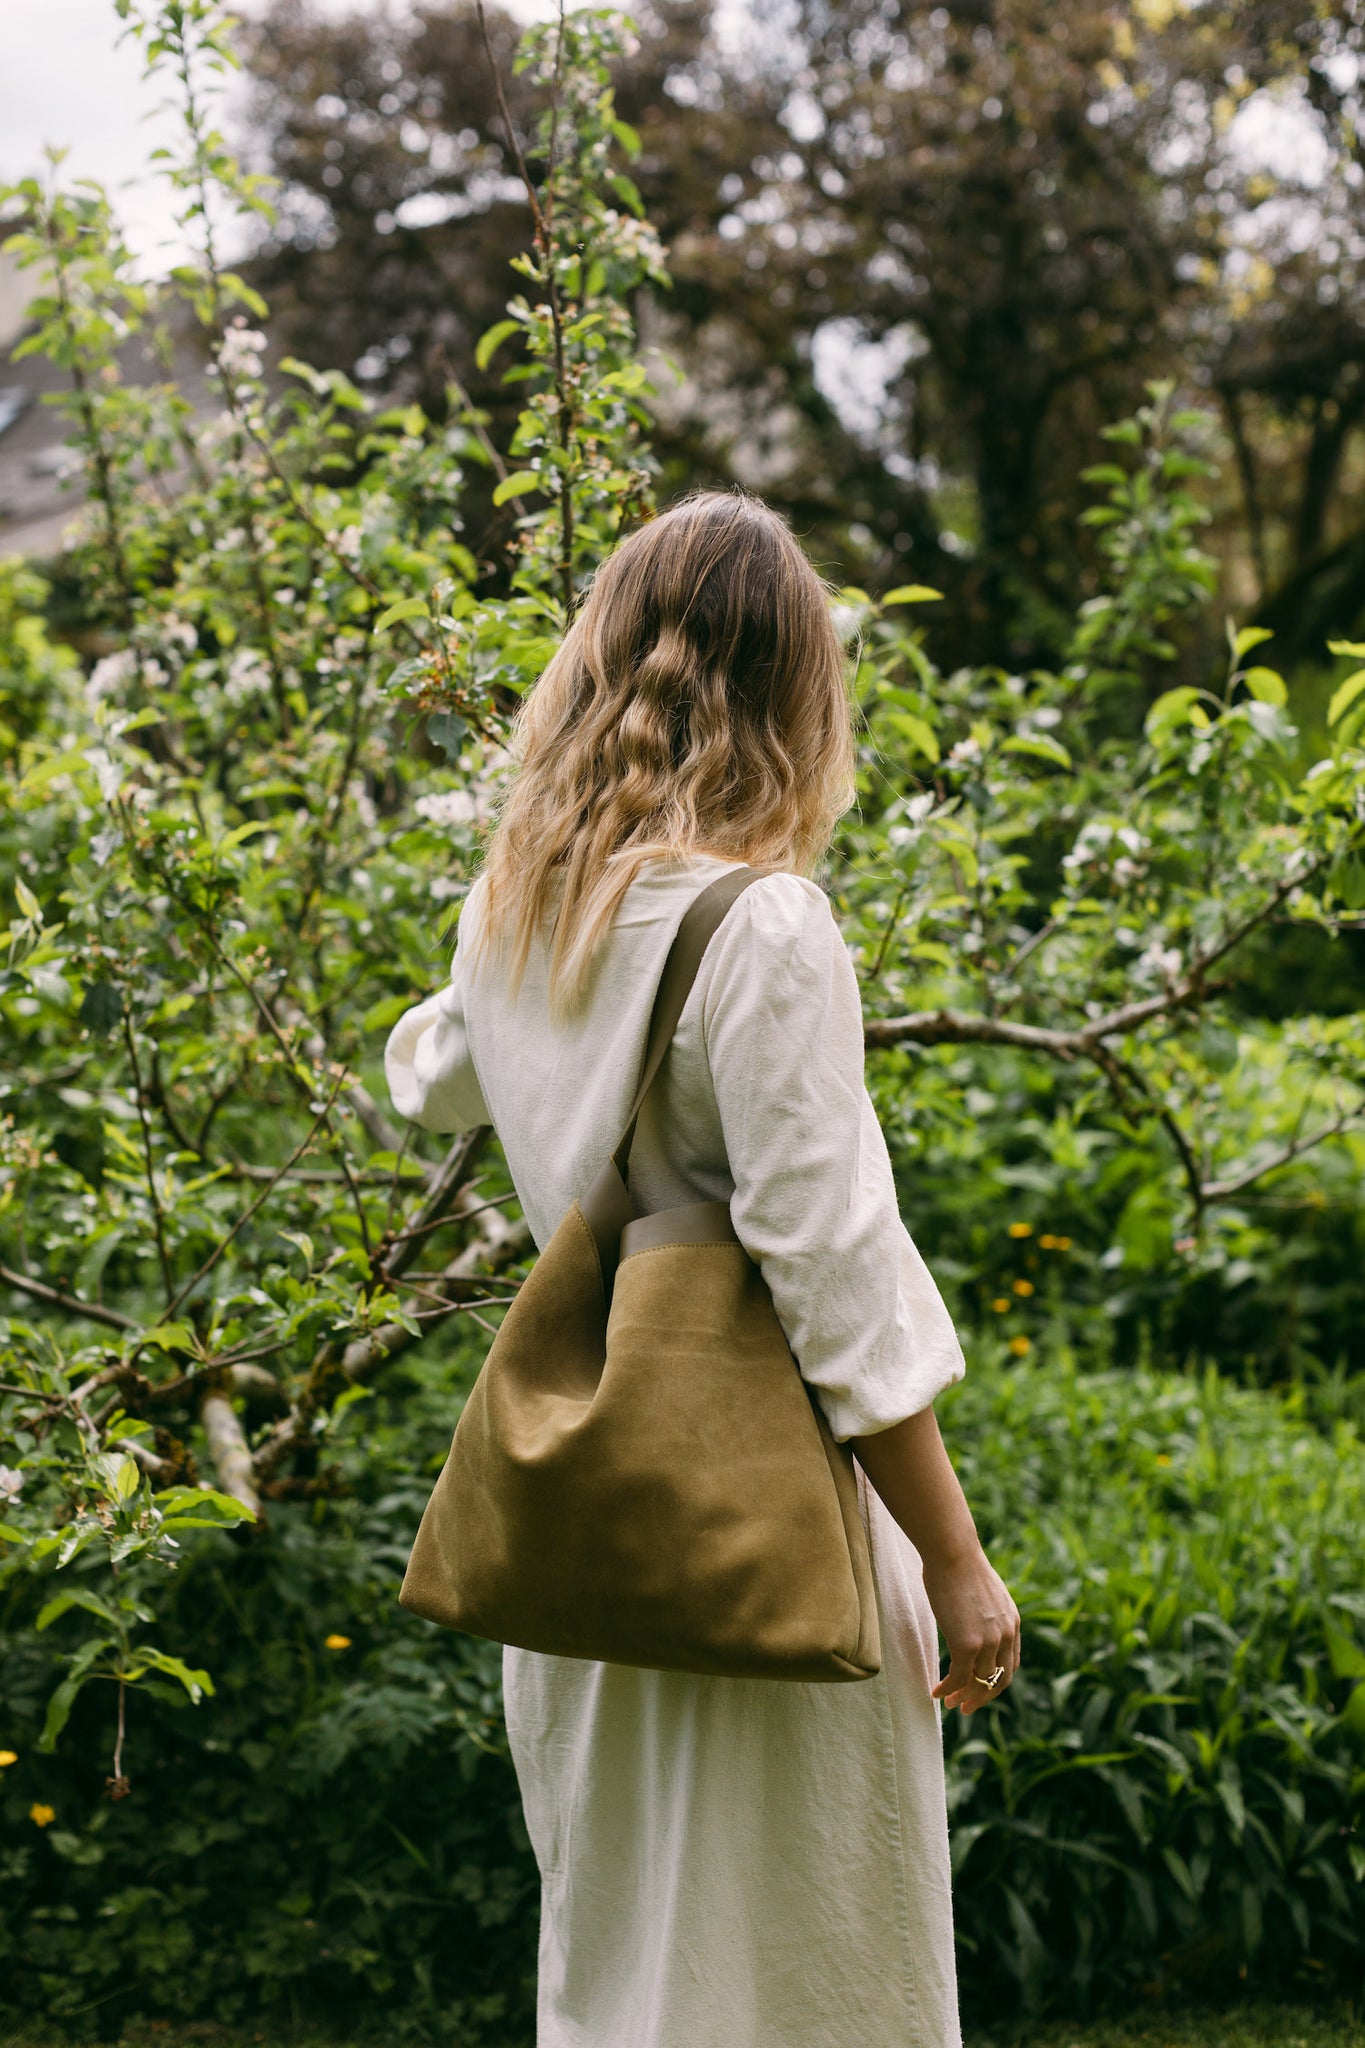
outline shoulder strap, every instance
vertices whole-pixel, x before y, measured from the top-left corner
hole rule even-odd
[[[769,866],[740,867],[726,872],[701,890],[685,912],[666,959],[653,1006],[640,1081],[629,1114],[626,1130],[612,1157],[624,1183],[638,1115],[667,1052],[708,945],[738,896],[756,881],[779,869]]]

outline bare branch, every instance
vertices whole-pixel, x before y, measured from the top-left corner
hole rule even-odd
[[[0,1264],[0,1281],[46,1304],[114,1329],[131,1330],[140,1327],[137,1320],[101,1304],[89,1302]]]
[[[218,1390],[206,1394],[201,1407],[201,1418],[221,1491],[240,1502],[258,1522],[261,1518],[261,1502],[255,1484],[251,1455],[239,1420],[228,1397]]]
[[[1365,1111],[1358,1107],[1342,1112],[1306,1135],[1283,1147],[1260,1163],[1249,1167],[1221,1181],[1206,1183],[1202,1191],[1205,1203],[1229,1199],[1268,1174],[1278,1170],[1332,1137],[1365,1119]]]
[[[865,1043],[871,1050],[899,1044],[979,1043],[1009,1045],[1063,1059],[1094,1056],[1095,1048],[1108,1038],[1124,1035],[1146,1021],[1204,1002],[1215,990],[1208,980],[1209,970],[1276,912],[1291,893],[1305,883],[1328,862],[1324,854],[1280,881],[1256,909],[1228,930],[1218,942],[1192,960],[1186,974],[1162,994],[1121,1005],[1075,1029],[1060,1029],[1020,1024],[978,1013],[949,1010],[914,1013],[898,1018],[865,1020]]]
[[[491,1133],[491,1126],[482,1125],[462,1134],[451,1147],[432,1180],[427,1196],[410,1225],[393,1240],[382,1265],[382,1277],[391,1285],[411,1265],[418,1254],[422,1235],[439,1220],[459,1213],[464,1204],[461,1200],[473,1168]]]

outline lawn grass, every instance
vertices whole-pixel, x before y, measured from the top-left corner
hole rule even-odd
[[[1219,2011],[1162,2009],[1086,2024],[1054,2023],[1013,2036],[1022,2048],[1365,2048],[1365,2016],[1344,2002],[1309,2007],[1252,2003]],[[363,2048],[304,2028],[231,2029],[204,2022],[180,2024],[164,2021],[130,2022],[121,2034],[118,2048]],[[0,2048],[70,2048],[70,2038],[27,2029],[12,2032],[0,2018]],[[969,2031],[965,2048],[999,2048],[1004,2036],[987,2037]],[[364,2048],[376,2048],[373,2035]]]

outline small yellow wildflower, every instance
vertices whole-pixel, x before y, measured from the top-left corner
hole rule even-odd
[[[46,1828],[55,1818],[55,1810],[51,1805],[36,1803],[31,1806],[29,1817],[38,1828]]]
[[[1156,1457],[1156,1463],[1160,1466],[1170,1466],[1172,1462],[1170,1455],[1165,1453],[1159,1453]]]
[[[1010,1340],[1008,1348],[1012,1354],[1021,1358],[1028,1355],[1032,1348],[1030,1340],[1026,1336],[1018,1335]]]
[[[1006,1313],[1012,1305],[1008,1297],[998,1297],[992,1301],[991,1306],[992,1310],[997,1313]]]
[[[1053,1248],[1060,1251],[1066,1251],[1072,1248],[1072,1241],[1069,1236],[1062,1235],[1055,1237],[1054,1241]]]
[[[1031,1296],[1035,1291],[1034,1284],[1029,1280],[1021,1278],[1013,1282],[1013,1290],[1017,1295],[1025,1297]]]
[[[0,1768],[5,1768],[15,1763],[18,1759],[17,1753],[11,1750],[0,1750]]]
[[[1057,1247],[1058,1240],[1052,1233],[1044,1233],[1038,1238],[1039,1248],[1046,1250],[1051,1250]]]
[[[1008,1227],[1008,1233],[1011,1238],[1020,1239],[1033,1235],[1033,1227],[1031,1223],[1024,1221],[1011,1223]]]
[[[351,1647],[351,1639],[343,1634],[335,1633],[328,1635],[325,1639],[325,1647],[330,1650],[341,1651]]]

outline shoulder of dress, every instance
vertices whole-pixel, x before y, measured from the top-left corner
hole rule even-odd
[[[744,891],[736,907],[744,909],[750,927],[784,939],[796,939],[806,933],[825,929],[833,923],[833,908],[824,891],[809,878],[789,871],[780,871],[765,876]]]

